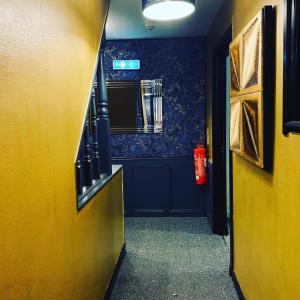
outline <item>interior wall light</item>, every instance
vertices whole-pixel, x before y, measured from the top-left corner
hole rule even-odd
[[[186,17],[191,14],[195,11],[195,0],[142,0],[142,4],[143,12],[144,17],[148,19],[160,21],[167,21],[174,20]]]

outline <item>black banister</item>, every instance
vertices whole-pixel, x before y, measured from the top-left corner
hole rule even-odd
[[[95,88],[93,93],[91,105],[92,105],[91,111],[92,113],[92,122],[93,142],[93,179],[99,179],[100,177],[100,155],[99,151],[98,134],[98,123],[97,110],[97,106],[96,101],[97,101],[96,97]]]
[[[99,139],[101,147],[100,160],[101,158],[101,170],[108,175],[112,175],[112,161],[111,150],[110,127],[110,122],[108,108],[108,101],[107,92],[106,79],[104,67],[104,51],[100,49],[100,57],[99,64],[97,72],[97,76],[100,96],[99,97],[99,127],[101,134],[99,134]]]
[[[84,183],[84,179],[83,168],[82,164],[80,160],[77,160],[76,165],[76,185],[77,193],[78,195],[82,195],[83,191]]]
[[[84,134],[84,161],[85,177],[85,181],[84,183],[86,187],[92,186],[92,159],[91,155],[90,136],[90,125],[89,118],[87,118],[85,123]]]
[[[98,187],[105,181],[108,176],[112,174],[112,166],[110,138],[110,122],[108,110],[108,102],[103,57],[103,51],[100,51],[99,56],[99,60],[95,76],[94,76],[87,113],[85,120],[83,131],[75,165],[77,198],[77,208],[79,209],[84,206],[87,202],[94,194]]]

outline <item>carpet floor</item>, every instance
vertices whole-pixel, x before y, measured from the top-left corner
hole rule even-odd
[[[229,251],[222,236],[212,235],[206,218],[126,218],[125,222],[126,244],[126,253],[111,296],[111,300],[166,300],[170,299],[209,300],[238,299],[231,279],[228,274],[229,270]]]

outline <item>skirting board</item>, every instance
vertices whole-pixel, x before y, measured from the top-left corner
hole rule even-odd
[[[111,296],[115,283],[116,280],[121,266],[124,258],[125,256],[126,251],[126,247],[125,242],[120,253],[120,255],[118,259],[117,263],[112,276],[109,283],[108,287],[104,296],[103,300],[109,300]]]
[[[238,281],[236,275],[234,271],[231,271],[230,274],[231,277],[236,291],[238,296],[240,300],[246,300],[246,297],[245,297]]]

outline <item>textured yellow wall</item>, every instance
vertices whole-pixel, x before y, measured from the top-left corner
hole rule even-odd
[[[2,0],[0,4],[0,137],[0,189],[1,193],[0,210],[0,299],[57,299],[101,299],[107,284],[123,242],[123,234],[121,174],[117,175],[80,213],[76,213],[74,171],[74,163],[83,123],[95,65],[97,52],[107,6],[107,1],[91,0]]]
[[[265,5],[273,5],[276,16],[276,55],[274,62],[276,66],[275,105],[275,141],[274,168],[273,175],[261,170],[237,155],[233,154],[234,224],[235,252],[234,256],[235,272],[246,298],[252,300],[290,300],[300,299],[300,220],[299,216],[300,210],[300,136],[293,134],[287,137],[282,135],[283,68],[283,26],[284,0],[269,1],[263,0],[235,0],[232,11],[233,36],[237,35],[253,16]]]

